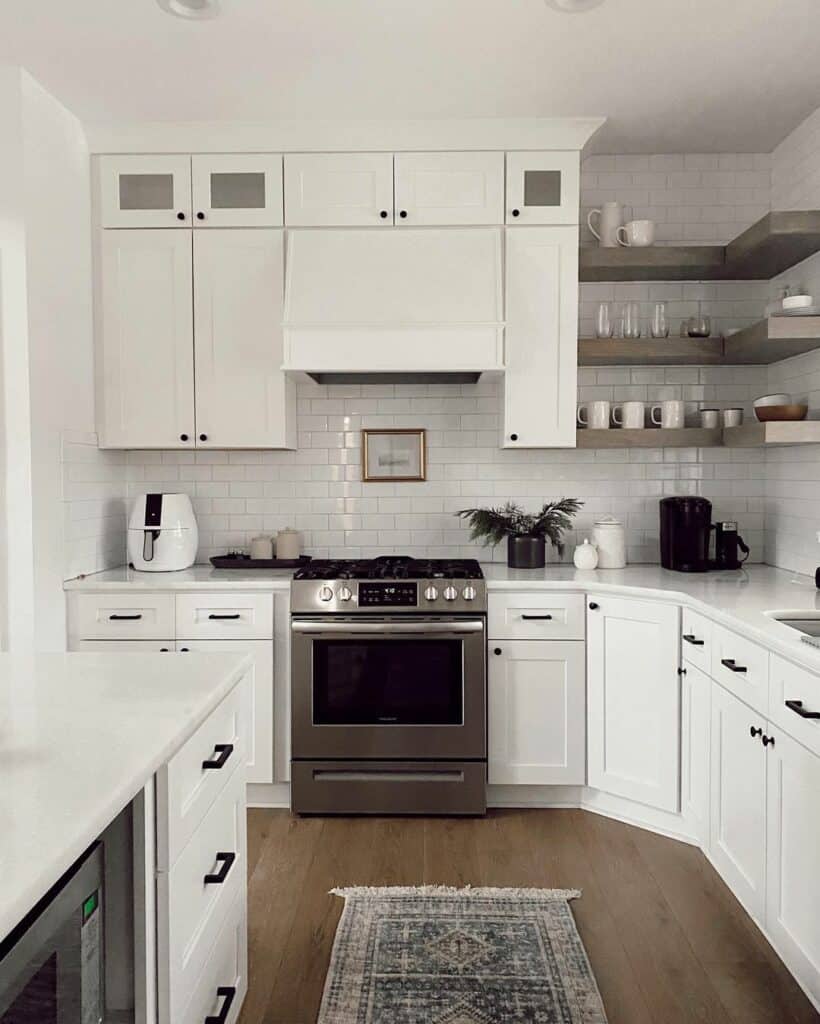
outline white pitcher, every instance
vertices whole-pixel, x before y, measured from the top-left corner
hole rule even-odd
[[[600,247],[618,247],[617,232],[618,228],[622,226],[623,220],[623,212],[621,204],[616,201],[604,203],[601,208],[596,208],[589,211],[587,218],[587,223],[591,232],[599,242]],[[594,227],[592,221],[594,215],[598,215],[598,230]]]

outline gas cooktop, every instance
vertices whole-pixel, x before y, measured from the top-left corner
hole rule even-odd
[[[355,560],[349,559],[327,560],[314,560],[294,574],[294,580],[390,580],[409,579],[424,580],[447,579],[461,579],[478,580],[483,579],[483,573],[478,562],[473,559],[415,559],[408,556],[383,556],[378,558]]]

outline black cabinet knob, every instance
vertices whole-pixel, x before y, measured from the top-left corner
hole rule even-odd
[[[681,676],[685,675],[687,674],[687,670],[683,667],[679,667],[676,672]]]
[[[400,218],[405,219],[406,219],[408,215],[406,210],[401,210],[399,216],[400,214]]]
[[[208,437],[208,435],[202,432],[199,436],[199,440],[205,442],[203,441],[207,441]]]
[[[757,736],[761,736],[763,731],[761,727],[756,727],[752,726],[750,729],[750,735],[753,739]]]
[[[519,436],[517,433],[513,433],[511,434],[510,435],[510,440],[513,441],[517,441]]]
[[[592,610],[598,610],[599,608],[599,604],[595,602],[590,602],[589,605],[589,609]]]
[[[198,211],[196,215],[196,218],[201,221],[205,219],[205,215],[203,211]]]
[[[520,210],[516,208],[512,210],[512,216],[516,218],[520,216]]]
[[[183,221],[187,218],[184,212],[181,211],[177,213],[177,219],[181,221]]]
[[[184,433],[180,434],[180,440],[186,443],[189,439],[189,435],[187,433]]]
[[[762,742],[765,748],[769,746],[769,745],[774,746],[775,744],[775,738],[766,735],[762,735]]]
[[[381,210],[379,216],[383,219],[387,219],[388,215],[388,211],[386,210]]]
[[[502,650],[499,646],[494,649],[494,654],[498,656],[502,654]]]

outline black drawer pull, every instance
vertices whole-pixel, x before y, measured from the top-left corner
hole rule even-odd
[[[763,734],[762,738],[762,742],[765,747],[768,747],[769,745],[774,746],[775,744],[775,738]]]
[[[209,1015],[204,1020],[204,1024],[224,1024],[227,1020],[236,992],[235,986],[221,986],[217,988],[217,997],[225,999],[217,1015]]]
[[[747,673],[747,667],[737,665],[734,659],[721,659],[721,664],[733,672],[738,673]]]
[[[521,615],[522,620],[552,620],[553,616],[550,614],[537,615],[525,614]]]
[[[109,619],[112,621],[136,621],[142,619],[142,613],[132,614],[115,614],[110,614]]]
[[[240,613],[225,614],[221,614],[211,613],[209,616],[209,620],[237,620],[241,618]]]
[[[220,866],[219,870],[215,873],[206,874],[203,880],[205,885],[212,884],[224,884],[236,859],[236,854],[233,852],[218,852],[215,859]]]
[[[758,727],[750,726],[750,735],[753,739],[757,736],[762,736],[763,732],[762,727]]]
[[[820,712],[814,712],[808,711],[803,708],[803,702],[800,700],[785,700],[785,706],[797,714],[802,718],[807,719],[820,719]]]
[[[682,639],[695,646],[704,646],[705,641],[697,639],[693,634],[683,634]]]
[[[202,766],[203,770],[214,769],[221,769],[226,763],[233,752],[234,748],[233,744],[216,744],[214,750],[216,757],[202,762]]]

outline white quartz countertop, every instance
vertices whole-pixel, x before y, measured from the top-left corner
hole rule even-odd
[[[0,655],[0,879],[0,937],[1,941],[189,737],[238,682],[249,664],[248,656],[233,654],[190,654],[183,657],[157,653],[128,655],[79,653],[29,656]]]
[[[293,570],[272,569],[250,569],[246,570],[216,569],[209,564],[197,564],[188,569],[169,572],[142,572],[131,569],[126,566],[68,580],[64,584],[64,590],[118,590],[135,588],[153,591],[200,590],[228,590],[232,589],[269,591],[279,589],[288,590],[293,576]]]

